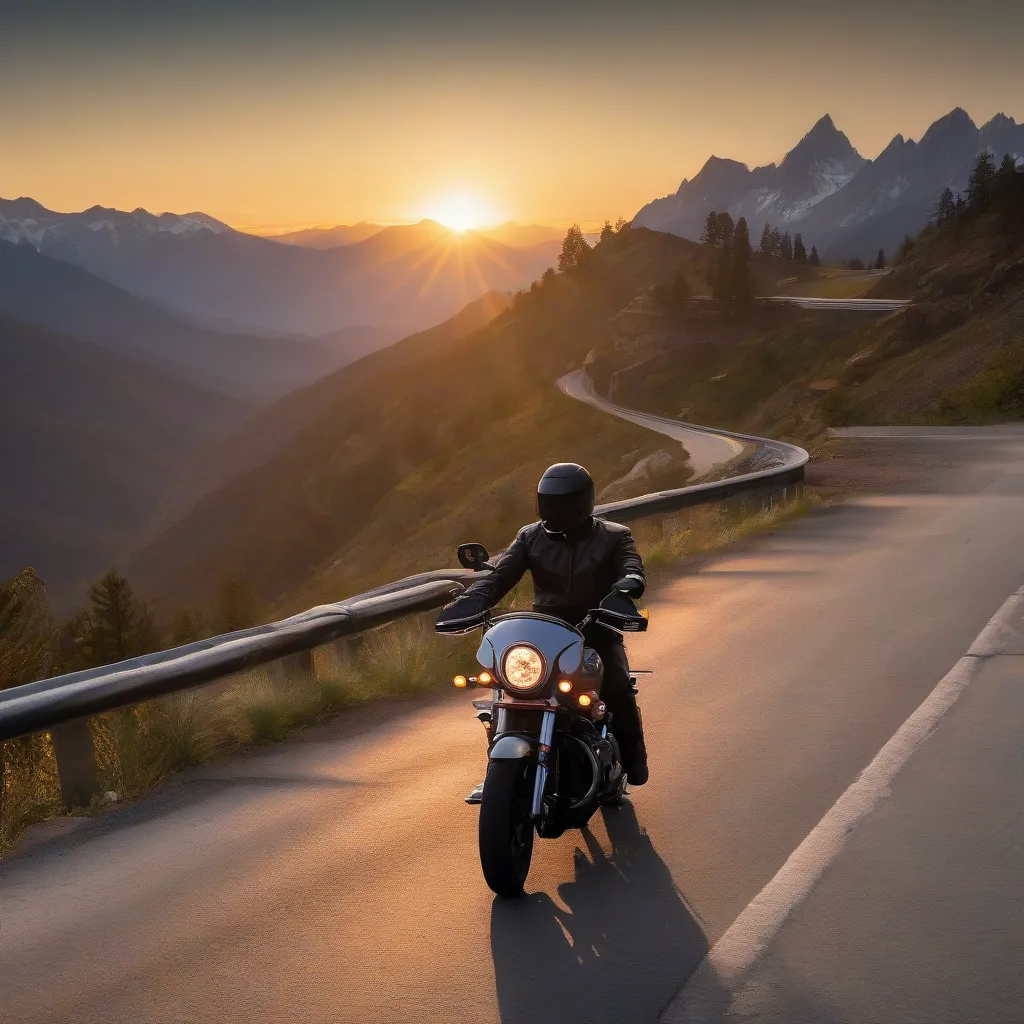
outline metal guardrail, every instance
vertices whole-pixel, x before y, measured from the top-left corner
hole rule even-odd
[[[417,613],[441,607],[482,574],[462,569],[423,572],[333,604],[320,606],[277,622],[215,637],[180,647],[98,668],[63,675],[0,691],[0,742],[42,731],[54,731],[55,744],[63,729],[66,749],[70,749],[66,730],[92,716],[212,682],[243,670],[270,663]],[[597,516],[624,523],[737,496],[777,491],[802,481],[808,454],[803,449],[777,441],[686,424],[693,429],[753,442],[766,466],[728,479],[657,492],[596,507]],[[84,733],[79,733],[76,749],[81,752]],[[62,769],[62,783],[68,803],[68,790]],[[91,759],[91,741],[84,737]]]

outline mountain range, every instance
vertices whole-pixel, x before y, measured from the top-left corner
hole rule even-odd
[[[74,214],[54,213],[32,199],[0,200],[0,240],[31,245],[42,255],[76,265],[130,293],[207,324],[232,325],[240,332],[321,335],[343,327],[371,325],[405,334],[438,323],[490,290],[508,291],[529,286],[553,262],[550,247],[519,249],[472,232],[458,234],[430,220],[384,228],[356,243],[319,250],[245,234],[201,213],[157,216],[140,209],[130,213],[98,207]]]
[[[949,186],[954,193],[966,191],[969,176],[980,152],[988,148],[999,160],[1005,152],[1024,160],[1024,126],[1001,113],[979,128],[961,107],[934,122],[918,142],[897,135],[873,161],[864,159],[826,113],[780,163],[752,169],[740,162],[712,156],[692,180],[684,180],[676,193],[648,203],[634,217],[633,224],[697,239],[710,210],[746,217],[755,246],[766,221],[784,231],[802,234],[807,247],[816,246],[823,258],[872,257],[880,246],[892,254],[906,234],[915,234],[925,226],[943,189]]]
[[[0,313],[54,332],[79,339],[199,385],[250,402],[269,402],[397,338],[396,332],[375,328],[351,327],[318,338],[270,337],[216,331],[189,323],[69,263],[40,254],[31,244],[0,241]]]

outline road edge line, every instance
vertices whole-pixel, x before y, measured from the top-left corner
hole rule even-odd
[[[986,659],[1001,654],[1013,634],[1013,621],[1024,616],[1024,585],[1006,599],[965,652],[792,853],[780,869],[731,924],[659,1016],[659,1024],[695,1024],[721,1020],[732,998],[783,924],[810,893],[830,864],[838,857],[851,834],[890,793],[893,781],[979,673]]]

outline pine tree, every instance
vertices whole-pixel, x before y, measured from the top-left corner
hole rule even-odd
[[[604,243],[614,236],[615,233],[610,221],[606,220],[600,234],[600,242]]]
[[[878,251],[874,266],[874,269],[879,270],[884,269],[886,265],[884,251],[881,247]]]
[[[815,267],[820,267],[821,263],[819,255],[815,246],[812,247],[808,261],[809,265]]]
[[[936,209],[936,219],[937,223],[941,224],[953,218],[956,212],[956,204],[951,189],[947,186],[940,197]]]
[[[578,224],[573,224],[568,231],[558,258],[558,270],[563,273],[579,267],[591,253],[591,248],[586,241]]]
[[[968,205],[973,208],[979,208],[985,205],[991,197],[994,189],[996,174],[995,164],[991,153],[986,149],[980,155],[974,169],[971,174],[968,187]]]
[[[97,667],[152,652],[159,648],[159,639],[152,616],[147,606],[138,599],[127,579],[115,570],[111,569],[89,589],[89,606],[75,619],[77,658],[82,668]]]
[[[742,308],[750,307],[754,295],[754,283],[750,265],[751,249],[748,227],[745,217],[740,217],[735,226],[733,239],[730,290],[730,300]]]
[[[791,261],[793,260],[793,249],[792,240],[790,235],[787,231],[782,237],[781,242],[781,257],[786,260]]]
[[[763,256],[768,256],[772,255],[772,230],[770,224],[766,221],[763,228],[759,248],[759,253]]]
[[[1002,190],[1015,181],[1018,173],[1016,160],[1014,156],[1008,153],[1005,153],[1000,164],[997,174],[997,187]]]
[[[669,299],[672,306],[677,309],[684,307],[687,301],[692,295],[692,290],[688,281],[682,268],[680,268],[677,273],[672,283],[669,294]]]
[[[731,248],[735,230],[735,224],[731,216],[728,212],[724,212],[718,215],[718,236],[724,248]]]
[[[770,254],[776,258],[782,258],[783,252],[783,235],[776,229],[772,229],[771,234],[771,241]]]
[[[719,221],[718,214],[713,210],[707,215],[700,239],[701,243],[713,247],[717,246],[720,239],[719,230]]]
[[[216,609],[215,625],[218,633],[227,633],[246,628],[256,624],[255,603],[250,590],[243,582],[234,577],[229,577],[224,580],[219,591]]]
[[[173,647],[182,646],[203,639],[206,635],[205,625],[201,614],[193,609],[185,608],[178,611],[174,617],[171,633],[171,642]]]
[[[967,211],[967,203],[961,193],[958,193],[955,205],[955,216],[960,217]]]
[[[49,675],[56,659],[57,649],[55,631],[49,614],[44,585],[32,568],[27,568],[10,580],[0,583],[0,690],[32,681]]]
[[[629,230],[632,224],[624,218],[620,217],[616,220],[615,231],[617,234],[621,234]]]
[[[793,257],[794,261],[800,264],[806,265],[808,260],[807,252],[803,242],[801,234],[796,233],[793,243]]]

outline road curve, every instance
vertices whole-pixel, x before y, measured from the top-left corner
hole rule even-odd
[[[754,450],[754,445],[706,428],[675,422],[658,416],[620,407],[597,395],[585,370],[577,370],[565,375],[556,382],[556,386],[568,396],[593,405],[617,417],[634,423],[678,441],[688,452],[693,475],[691,482],[696,482],[716,469],[743,454]]]
[[[1024,490],[1024,438],[982,437],[953,444],[929,438],[885,441],[928,456],[929,468],[895,492],[827,509],[746,550],[721,557],[658,591],[651,601],[651,632],[630,642],[633,665],[657,670],[641,692],[653,777],[627,807],[594,822],[592,832],[537,844],[527,899],[512,904],[491,898],[476,862],[476,812],[460,799],[483,771],[483,737],[463,693],[347,716],[288,743],[192,771],[129,807],[81,823],[73,833],[26,849],[0,866],[0,971],[5,1021],[90,1024],[393,1022],[645,1024],[656,1020],[701,959],[957,659],[1024,575],[1019,499]],[[841,1005],[826,1008],[816,992],[818,1019],[846,1019]]]

